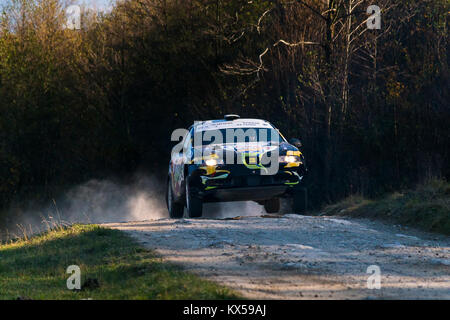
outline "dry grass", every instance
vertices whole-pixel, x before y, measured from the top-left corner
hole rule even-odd
[[[414,190],[393,193],[381,199],[374,200],[370,200],[358,195],[349,197],[336,204],[325,207],[323,211],[326,215],[345,215],[357,217],[380,219],[406,225],[427,231],[435,232],[450,235],[450,183],[442,180],[432,180],[419,186]]]

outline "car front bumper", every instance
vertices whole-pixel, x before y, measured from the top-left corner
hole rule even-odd
[[[189,169],[189,180],[191,184],[196,190],[198,195],[206,202],[231,201],[246,201],[251,200],[258,201],[267,200],[276,197],[281,197],[291,192],[292,188],[300,184],[304,175],[305,171],[303,166],[291,167],[281,166],[276,174],[272,175],[263,175],[260,170],[251,169],[242,165],[224,165],[213,168],[192,165]]]

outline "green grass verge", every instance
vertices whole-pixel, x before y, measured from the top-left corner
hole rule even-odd
[[[435,232],[450,235],[450,183],[440,180],[433,180],[415,189],[399,193],[395,193],[381,199],[375,200],[369,200],[359,196],[351,196],[336,204],[325,207],[322,212],[328,215],[346,215],[355,217],[381,219],[431,232]]]
[[[165,262],[152,252],[141,247],[126,234],[117,230],[106,229],[95,225],[76,225],[71,227],[50,231],[34,237],[0,245],[0,299],[17,299],[18,297],[36,299],[204,299],[238,299],[237,295],[227,288],[185,272],[178,267]],[[81,284],[89,278],[99,280],[99,288],[73,291],[67,289],[66,282],[70,274],[65,273],[69,265],[78,265],[81,269]]]

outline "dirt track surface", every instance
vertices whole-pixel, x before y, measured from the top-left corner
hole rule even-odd
[[[281,216],[257,216],[234,219],[184,219],[178,220],[166,219],[104,225],[128,232],[146,247],[154,249],[167,260],[182,265],[185,269],[234,289],[246,297],[256,299],[450,299],[450,239],[443,236],[421,233],[396,226],[392,226],[370,221],[313,216],[289,215]],[[367,289],[368,276],[367,268],[372,265],[378,265],[381,271],[381,289]]]

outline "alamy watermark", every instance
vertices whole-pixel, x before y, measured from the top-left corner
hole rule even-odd
[[[66,16],[66,22],[63,27],[70,30],[80,30],[81,28],[81,10],[80,6],[76,5],[71,5],[65,10]]]
[[[81,270],[79,266],[75,265],[72,265],[67,268],[66,273],[71,274],[69,278],[67,279],[66,284],[68,289],[71,290],[80,290],[81,288]]]
[[[172,133],[171,140],[180,142],[172,149],[172,157],[180,156],[191,163],[200,165],[204,164],[208,165],[208,160],[213,159],[215,164],[244,164],[255,169],[261,169],[261,175],[273,175],[278,172],[280,161],[295,162],[300,162],[300,157],[292,155],[288,159],[279,157],[279,145],[284,141],[275,129],[267,127],[268,128],[231,128],[201,131],[201,130],[189,131],[185,129],[177,129]]]
[[[370,275],[367,280],[367,288],[372,290],[375,289],[381,289],[381,270],[379,266],[377,265],[370,265],[367,269],[366,273]]]
[[[372,5],[367,8],[367,14],[370,15],[366,23],[368,29],[373,30],[377,30],[381,29],[381,10],[379,6],[375,5]]]

